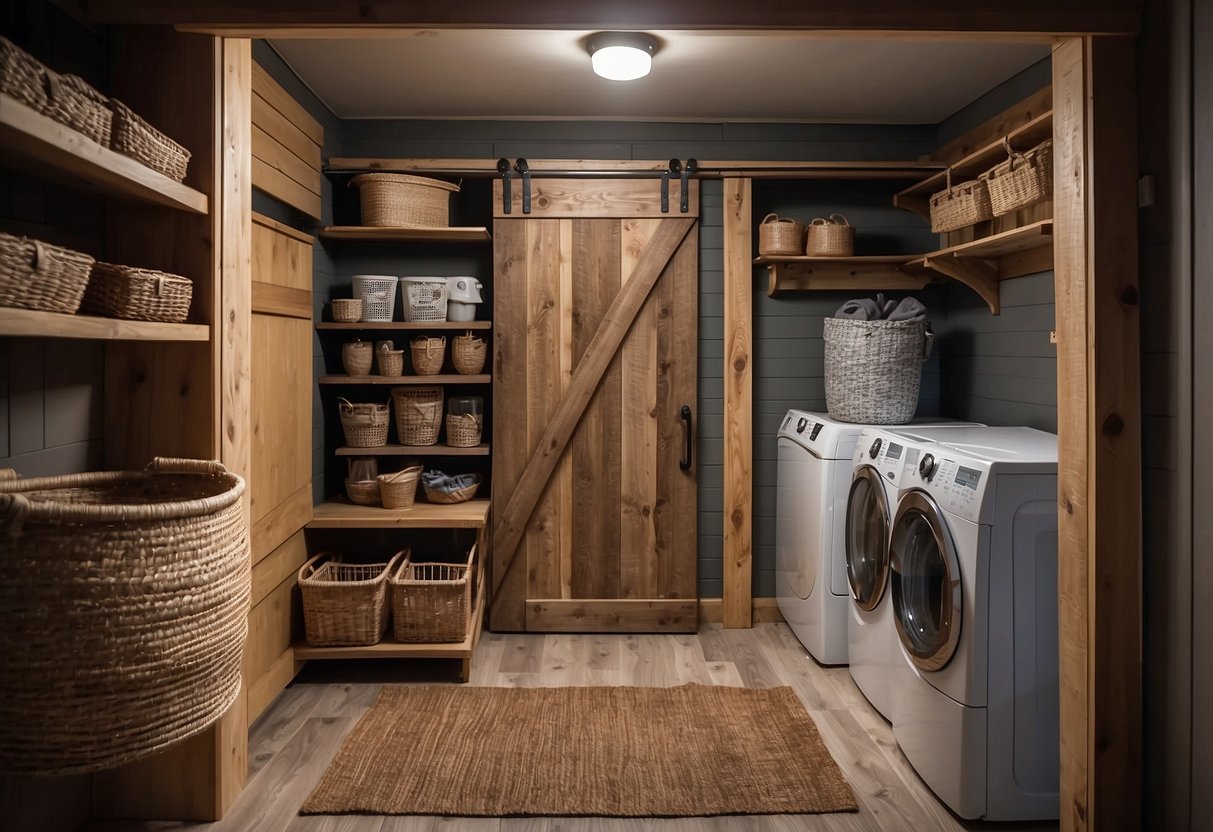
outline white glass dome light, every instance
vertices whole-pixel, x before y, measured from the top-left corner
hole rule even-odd
[[[602,32],[591,36],[587,43],[594,73],[609,80],[622,81],[636,80],[649,74],[657,43],[656,39],[644,33],[620,32]]]

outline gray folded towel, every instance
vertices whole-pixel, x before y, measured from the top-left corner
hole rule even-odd
[[[443,493],[451,493],[462,489],[480,480],[479,474],[448,475],[438,470],[424,471],[421,477],[423,485],[428,490]]]
[[[905,298],[899,302],[887,298],[879,292],[875,299],[853,299],[846,302],[835,312],[833,317],[856,320],[916,321],[925,319],[927,310],[925,306],[914,298]]]
[[[835,312],[834,317],[858,320],[876,320],[883,317],[882,312],[876,301],[869,299],[854,299],[846,302]]]
[[[927,311],[925,305],[913,298],[909,297],[903,299],[887,316],[888,321],[916,321],[925,319]]]

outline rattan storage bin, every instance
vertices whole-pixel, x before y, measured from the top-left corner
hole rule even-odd
[[[0,771],[11,774],[63,775],[91,772],[142,759],[208,728],[237,698],[249,606],[249,536],[240,501],[245,482],[218,462],[157,458],[145,471],[85,473],[23,480],[0,475],[0,528],[4,567],[0,575]]]
[[[45,113],[47,108],[48,86],[46,79],[47,69],[43,64],[6,38],[0,36],[0,92],[13,98],[39,112]]]
[[[946,170],[946,189],[930,196],[929,207],[932,233],[945,233],[992,219],[993,215],[987,183],[983,179],[965,181],[955,186],[951,185],[951,169]]]
[[[464,375],[473,375],[481,373],[486,362],[487,352],[485,339],[468,334],[454,336],[452,343],[452,363],[457,373]]]
[[[458,642],[466,639],[471,621],[473,577],[476,548],[473,544],[465,564],[414,563],[408,549],[397,554],[404,559],[389,578],[394,638],[401,642]]]
[[[1011,149],[1009,141],[1004,139],[1004,144],[1009,158],[983,175],[988,187],[993,216],[1001,216],[1029,206],[1052,197],[1052,140],[1047,140],[1022,154]]]
[[[380,495],[379,484],[377,480],[357,480],[345,479],[346,494],[351,502],[358,505],[371,506],[380,505]]]
[[[759,254],[763,256],[797,256],[803,253],[804,230],[800,222],[787,218],[780,218],[776,213],[768,213],[759,224]]]
[[[395,555],[388,563],[348,564],[328,553],[321,553],[311,559],[300,568],[298,580],[303,610],[306,639],[309,645],[318,647],[371,645],[379,642],[387,628],[389,610],[387,604],[387,578],[402,556]]]
[[[446,445],[453,447],[474,447],[480,444],[482,433],[482,417],[470,414],[447,414],[446,419]]]
[[[351,299],[336,299],[332,300],[331,304],[333,319],[336,322],[352,323],[360,321],[362,316],[363,303],[361,298],[353,298]]]
[[[350,376],[365,376],[370,375],[373,364],[374,350],[372,343],[356,339],[342,345],[342,365],[346,374]]]
[[[929,353],[932,340],[928,324],[924,321],[864,320],[825,318],[823,331],[826,404],[830,416],[845,422],[875,424],[904,424],[912,418],[917,408],[922,364]]]
[[[449,206],[451,193],[459,192],[459,186],[432,178],[392,173],[368,173],[354,176],[350,183],[359,189],[361,206],[361,224],[366,226],[409,227],[447,227],[449,223]]]
[[[808,256],[825,257],[851,257],[854,252],[854,228],[843,215],[833,214],[826,218],[814,218],[806,228],[806,248],[805,252]]]
[[[378,475],[378,485],[380,493],[380,500],[384,508],[398,510],[410,509],[414,504],[418,488],[418,482],[423,469],[422,465],[413,465],[394,473]]]
[[[436,375],[441,372],[445,357],[446,341],[445,337],[435,337],[423,336],[412,340],[410,346],[411,358],[414,372],[418,375]]]
[[[71,128],[103,146],[109,146],[113,116],[108,104],[107,98],[78,76],[57,74],[7,39],[0,37],[0,92]]]
[[[81,306],[88,313],[124,319],[178,323],[187,320],[192,298],[192,281],[185,277],[155,270],[97,262],[92,267],[87,289]]]
[[[390,422],[390,412],[388,404],[368,403],[352,403],[341,397],[338,401],[342,425],[347,447],[379,447],[386,445]]]
[[[94,259],[84,254],[36,240],[0,233],[0,306],[12,307],[69,314],[77,312],[84,295]]]
[[[113,114],[113,125],[111,149],[129,157],[177,182],[181,182],[185,179],[191,154],[186,148],[153,126],[118,99],[109,99]]]
[[[378,367],[378,374],[385,377],[389,377],[398,378],[404,374],[404,351],[400,350],[385,349],[379,351],[377,355]]]
[[[397,387],[392,390],[392,398],[396,414],[396,424],[398,437],[400,444],[421,446],[436,444],[442,420],[443,404],[443,387]]]

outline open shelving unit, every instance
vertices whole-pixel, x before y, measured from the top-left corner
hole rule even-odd
[[[445,457],[458,456],[490,456],[490,446],[487,442],[473,447],[458,447],[442,444],[422,446],[391,444],[378,447],[363,448],[342,446],[336,449],[335,455],[339,457],[350,456],[356,457],[373,456],[441,456]]]
[[[405,228],[365,226],[331,226],[320,229],[319,236],[323,239],[337,241],[386,242],[393,241],[450,243],[490,242],[491,238],[489,231],[486,227],[461,227]]]
[[[357,527],[362,528],[421,529],[426,528],[482,528],[487,524],[490,502],[488,498],[477,498],[460,503],[450,504],[437,504],[418,501],[411,508],[403,510],[386,509],[375,506],[361,506],[345,502],[331,501],[315,506],[308,528],[316,529]]]
[[[125,341],[202,342],[210,340],[210,327],[203,324],[181,324],[139,321],[50,312],[4,307],[0,307],[0,336],[18,336]]]
[[[427,376],[414,374],[394,377],[374,375],[363,376],[331,375],[321,376],[317,383],[329,385],[344,384],[392,385],[466,385],[489,384],[492,376],[485,374],[468,375],[448,374],[431,375]]]
[[[322,331],[393,331],[397,330],[414,331],[439,331],[443,330],[468,331],[478,331],[491,330],[492,322],[485,320],[477,320],[462,322],[455,321],[433,322],[402,322],[398,321],[388,322],[321,322],[316,324],[316,329]]]
[[[861,288],[869,290],[917,290],[926,285],[933,278],[911,275],[904,270],[908,255],[885,255],[881,256],[860,256],[835,258],[800,256],[778,257],[757,257],[753,262],[757,265],[767,265],[769,274],[768,295],[774,297],[784,291],[823,291]]]

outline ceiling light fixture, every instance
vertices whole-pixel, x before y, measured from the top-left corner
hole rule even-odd
[[[610,80],[625,81],[638,79],[649,74],[653,55],[659,46],[657,40],[648,34],[636,32],[599,32],[589,37],[585,45],[591,57],[593,70],[597,75]]]

